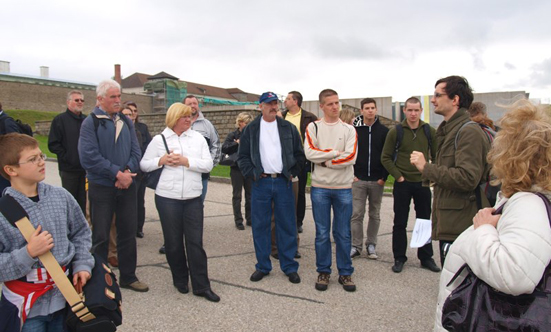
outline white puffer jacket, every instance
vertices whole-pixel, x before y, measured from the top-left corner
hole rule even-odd
[[[551,230],[545,205],[541,198],[532,193],[522,192],[515,194],[508,199],[498,195],[497,207],[505,204],[503,211],[496,228],[490,225],[483,225],[474,230],[473,226],[464,231],[451,246],[442,271],[435,320],[434,331],[445,331],[441,325],[442,307],[449,294],[465,279],[459,276],[448,288],[446,286],[461,266],[466,262],[476,275],[497,290],[513,295],[531,293],[539,282],[547,265],[551,259]]]
[[[154,194],[167,198],[184,200],[194,198],[200,196],[202,192],[202,184],[201,173],[207,173],[211,171],[213,167],[213,161],[206,141],[201,134],[191,129],[189,129],[179,136],[175,132],[169,128],[165,128],[162,133],[165,136],[169,150],[187,157],[189,161],[189,167],[179,166],[175,167],[171,166],[166,166],[163,170]],[[150,172],[162,167],[158,165],[159,161],[166,151],[161,135],[156,135],[148,146],[140,163],[141,170],[145,172]]]

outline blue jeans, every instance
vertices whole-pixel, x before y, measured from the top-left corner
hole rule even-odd
[[[353,208],[352,189],[331,189],[312,187],[311,192],[312,208],[316,229],[315,250],[316,248],[316,264],[318,273],[331,273],[332,252],[330,239],[331,221],[331,207],[333,210],[333,235],[336,245],[336,258],[339,275],[352,275],[354,270],[350,256],[351,242],[351,233],[350,222]]]
[[[207,256],[203,248],[203,207],[200,197],[186,200],[171,199],[155,195],[155,202],[160,218],[165,244],[167,261],[170,267],[173,279],[173,284],[178,287],[184,286],[188,286],[188,277],[191,277],[192,288],[194,293],[200,293],[210,289],[210,282],[208,277]]]
[[[21,332],[61,332],[65,331],[64,328],[65,314],[64,316],[65,308],[52,314],[45,316],[36,316],[31,318],[27,318],[22,328]]]
[[[127,189],[118,189],[114,186],[109,187],[93,183],[89,183],[89,194],[92,229],[92,252],[96,253],[106,260],[108,257],[108,250],[110,231],[114,213],[116,217],[115,223],[117,232],[117,252],[119,264],[120,278],[120,284],[129,284],[138,280],[135,274],[137,261],[137,246],[136,242],[137,224],[137,203],[136,184],[134,183]]]
[[[297,231],[295,209],[295,200],[292,189],[292,182],[283,177],[271,178],[270,176],[265,178],[261,178],[253,183],[252,188],[251,208],[253,237],[257,261],[256,269],[264,273],[270,272],[272,268],[271,261],[269,257],[271,250],[271,226],[272,204],[275,217],[276,232],[280,266],[282,271],[286,274],[297,272],[299,264],[294,260],[294,256],[297,250],[297,242],[296,237]]]

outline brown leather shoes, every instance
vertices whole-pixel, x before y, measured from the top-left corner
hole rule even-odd
[[[112,267],[118,267],[118,261],[117,257],[109,257],[108,260],[109,265]]]

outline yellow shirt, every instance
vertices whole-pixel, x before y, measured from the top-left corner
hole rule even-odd
[[[300,125],[301,117],[302,113],[302,109],[301,109],[294,115],[293,115],[289,112],[287,112],[285,119],[286,120],[295,125],[295,126],[301,135],[302,138],[302,135]]]

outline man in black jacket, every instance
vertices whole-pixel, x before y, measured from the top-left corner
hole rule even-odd
[[[316,121],[318,116],[301,108],[303,98],[300,92],[296,91],[291,91],[285,99],[284,104],[287,110],[282,113],[283,118],[295,125],[301,135],[302,142],[304,142],[306,127],[312,122]],[[308,175],[311,169],[310,162],[306,161],[305,165],[298,176],[298,192],[295,193],[297,202],[296,209],[296,213],[298,232],[302,233],[303,229],[302,229],[306,206],[305,191]]]
[[[86,214],[86,193],[85,189],[86,173],[80,163],[78,149],[78,143],[81,125],[85,117],[82,113],[84,105],[84,98],[82,92],[75,90],[71,90],[67,96],[67,111],[58,115],[52,121],[49,134],[48,145],[49,150],[57,155],[58,159],[58,165],[62,186],[70,192],[77,201],[84,214]]]
[[[18,127],[13,118],[12,118],[5,113],[2,108],[2,104],[0,102],[0,135],[16,132],[14,133],[20,133],[19,127]],[[1,176],[0,177],[0,197],[2,197],[2,193],[5,188],[10,186],[10,181]]]
[[[371,259],[377,259],[376,249],[380,220],[380,211],[385,183],[388,173],[381,163],[381,155],[387,134],[388,128],[381,124],[377,115],[376,101],[371,98],[366,98],[361,101],[361,114],[353,121],[356,129],[358,142],[358,155],[354,168],[354,181],[352,186],[353,204],[353,214],[351,220],[352,246],[350,254],[352,258],[360,256],[363,244],[363,221],[365,214],[367,200],[369,197],[369,217],[366,243],[367,257]]]

